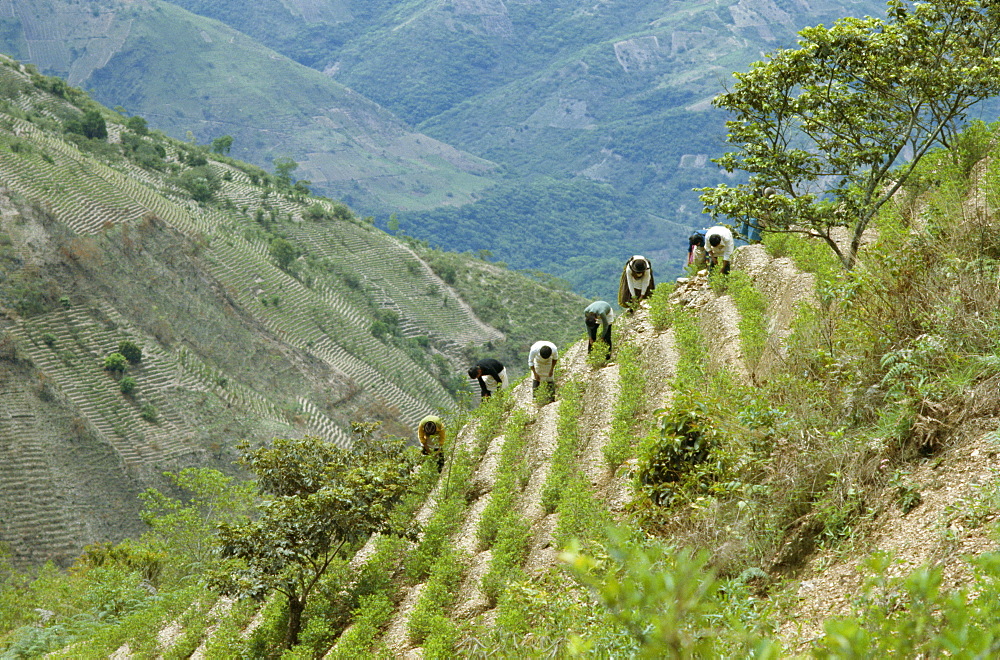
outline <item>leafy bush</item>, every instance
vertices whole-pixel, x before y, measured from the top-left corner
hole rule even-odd
[[[130,364],[138,364],[142,359],[142,350],[133,340],[122,340],[118,346],[118,352],[125,357]]]
[[[114,352],[107,355],[104,360],[103,366],[104,370],[119,373],[123,373],[126,371],[128,363],[127,359],[120,353]]]
[[[637,542],[615,532],[606,548],[607,557],[594,558],[575,548],[564,553],[562,557],[574,577],[593,592],[625,639],[617,643],[634,648],[630,656],[683,658],[736,657],[777,658],[780,648],[763,636],[757,613],[749,611],[744,619],[734,615],[735,608],[728,607],[730,592],[739,600],[737,585],[723,583],[710,569],[708,552],[694,553],[655,542]]]
[[[390,621],[395,609],[391,600],[383,594],[374,594],[361,598],[359,606],[352,615],[352,625],[338,640],[336,644],[325,657],[340,660],[351,660],[361,657],[371,657],[374,645],[381,632]]]
[[[203,165],[184,170],[181,174],[171,179],[173,183],[187,192],[193,200],[203,203],[211,202],[220,187],[217,177],[212,169]]]
[[[723,476],[710,467],[704,466],[720,443],[719,432],[711,423],[705,405],[697,400],[691,400],[689,395],[680,395],[685,401],[676,401],[669,412],[660,418],[658,428],[648,434],[640,446],[636,478],[636,489],[658,505],[670,504],[681,491],[691,499],[702,491],[712,482]]]
[[[642,419],[641,412],[643,408],[646,382],[644,369],[642,368],[639,349],[632,344],[617,347],[617,355],[619,367],[619,390],[612,417],[610,437],[603,449],[605,460],[609,468],[616,469],[634,454],[633,442],[636,436],[635,432]]]
[[[521,483],[527,472],[525,462],[526,428],[532,417],[524,410],[516,409],[507,420],[504,442],[497,469],[497,475],[490,500],[482,513],[477,531],[477,538],[481,547],[485,549],[491,547],[501,530],[511,523],[511,517],[516,509],[517,500],[522,486]]]
[[[567,482],[578,468],[576,460],[581,443],[581,439],[579,423],[582,412],[582,397],[584,386],[579,381],[571,380],[563,386],[556,425],[557,433],[557,445],[551,460],[551,465],[542,490],[541,503],[546,513],[552,513],[556,510]]]
[[[973,559],[974,575],[968,586],[951,590],[943,589],[942,567],[923,566],[901,578],[890,577],[893,558],[881,553],[870,558],[866,567],[870,576],[858,599],[854,615],[828,619],[824,627],[826,633],[816,644],[812,655],[822,659],[852,657],[988,657],[994,654],[1000,641],[1000,554],[991,552]]]
[[[158,423],[158,412],[156,408],[152,403],[147,402],[142,404],[140,411],[140,417],[144,420],[150,423]]]
[[[136,379],[130,376],[123,376],[119,382],[119,388],[122,394],[127,395],[131,395],[135,392],[137,385]]]
[[[449,545],[443,547],[434,564],[427,582],[411,614],[408,624],[409,639],[413,644],[420,645],[431,635],[440,632],[442,627],[448,627],[452,625],[446,616],[456,599],[461,582],[465,572],[467,559]]]
[[[495,540],[489,569],[482,579],[482,589],[491,607],[495,606],[508,584],[525,579],[521,568],[528,555],[531,544],[531,529],[527,522],[515,512],[510,513]]]
[[[125,122],[125,127],[139,135],[144,136],[149,133],[147,120],[140,116],[136,115],[128,118]]]
[[[78,134],[90,139],[105,140],[108,136],[107,126],[105,120],[99,110],[93,108],[89,108],[83,111],[81,116],[64,121],[64,127],[67,132]]]

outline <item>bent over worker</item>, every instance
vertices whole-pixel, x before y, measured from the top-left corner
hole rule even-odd
[[[529,351],[528,362],[532,377],[532,389],[534,394],[543,382],[549,385],[549,401],[554,400],[555,392],[555,382],[554,373],[558,358],[558,351],[556,345],[547,341],[538,341],[532,345]]]
[[[614,312],[611,306],[608,302],[599,300],[592,303],[584,310],[586,327],[588,332],[588,353],[590,353],[598,335],[598,326],[600,326],[601,340],[608,345],[609,356],[612,345],[612,334],[611,326],[614,320]]]
[[[698,229],[689,236],[689,245],[687,261],[688,266],[694,266],[699,269],[706,262],[705,239],[708,229]]]
[[[435,455],[437,460],[438,469],[442,469],[444,462],[444,455],[443,451],[446,440],[446,434],[443,422],[438,416],[432,415],[428,415],[419,422],[418,429],[418,437],[420,441],[423,455]]]
[[[486,358],[480,360],[468,370],[468,378],[477,380],[481,388],[481,395],[482,399],[489,398],[496,390],[507,387],[507,375],[503,364],[497,360],[492,358]]]
[[[655,284],[651,264],[643,255],[634,255],[628,260],[621,275],[618,296],[619,305],[624,308],[633,306],[639,301],[645,298],[654,290]]]
[[[730,229],[724,226],[714,226],[708,230],[705,239],[705,246],[706,254],[710,271],[720,262],[722,263],[721,273],[725,275],[729,273],[731,257],[734,250],[734,240],[733,235]]]

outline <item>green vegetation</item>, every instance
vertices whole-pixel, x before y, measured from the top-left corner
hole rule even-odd
[[[395,439],[377,440],[368,430],[357,438],[352,452],[310,436],[299,440],[276,439],[272,446],[252,450],[244,444],[242,463],[257,476],[258,485],[265,496],[253,521],[219,524],[221,557],[234,560],[225,562],[212,576],[212,586],[224,594],[262,600],[275,590],[287,599],[287,631],[284,643],[288,649],[298,644],[304,610],[325,573],[356,550],[372,533],[411,534],[410,529],[397,527],[391,516],[392,509],[415,483],[416,472],[412,469],[417,460],[415,450],[404,451],[404,443]]]
[[[524,371],[528,350],[533,343],[543,338],[554,343],[560,348],[567,347],[584,333],[583,312],[589,301],[569,291],[567,284],[544,279],[540,283],[534,273],[515,273],[498,264],[471,257],[429,248],[421,242],[413,240],[413,244],[431,269],[469,304],[478,318],[504,333],[506,338],[494,340],[475,352],[466,351],[466,359],[470,365],[477,359],[488,355],[501,361],[514,378]]]
[[[122,340],[118,346],[118,353],[125,357],[129,364],[136,365],[142,360],[142,348],[132,340]]]
[[[937,0],[912,4],[894,0],[888,3],[887,18],[843,18],[828,28],[822,25],[801,30],[798,48],[777,50],[745,73],[737,73],[732,90],[715,98],[712,103],[736,115],[727,125],[729,142],[739,147],[716,161],[729,172],[740,170],[750,173],[750,182],[733,188],[727,185],[704,189],[705,209],[737,219],[758,218],[766,231],[796,232],[823,240],[848,270],[855,266],[865,229],[906,183],[926,154],[936,147],[958,145],[956,139],[972,106],[1000,92],[1000,65],[991,55],[1000,45],[999,19],[990,2]],[[834,238],[834,228],[847,228],[850,242],[843,246]],[[759,195],[765,187],[773,188],[775,195]],[[821,191],[811,186],[827,179]],[[906,162],[896,167],[905,151]]]
[[[126,371],[128,363],[128,361],[122,353],[114,352],[109,354],[104,358],[103,367],[106,371],[110,371],[114,373],[122,373]]]
[[[443,472],[395,439],[377,440],[368,424],[355,451],[310,438],[241,445],[255,482],[247,485],[212,471],[170,473],[163,489],[144,495],[149,533],[133,541],[90,546],[67,573],[47,564],[28,573],[0,564],[0,644],[6,654],[107,658],[127,642],[134,655],[178,657],[205,643],[207,654],[247,657],[392,656],[388,643],[421,644],[425,657],[776,657],[805,652],[819,657],[988,655],[996,649],[999,561],[989,552],[977,558],[963,587],[945,588],[943,568],[928,564],[906,575],[879,554],[861,568],[868,580],[820,637],[791,648],[787,623],[797,615],[797,576],[866,554],[873,524],[926,507],[920,493],[939,468],[956,469],[966,442],[981,443],[986,466],[993,449],[1000,376],[1000,223],[988,204],[1000,189],[998,125],[976,124],[957,138],[958,150],[929,152],[871,224],[872,235],[849,272],[819,255],[813,241],[787,239],[764,243],[816,271],[818,304],[800,309],[780,359],[750,384],[728,365],[704,356],[711,309],[668,305],[665,294],[654,295],[650,317],[656,331],[670,331],[678,360],[666,407],[653,411],[650,359],[660,359],[642,309],[620,321],[614,368],[574,358],[558,406],[531,406],[524,382],[449,420],[450,443]],[[334,334],[389,363],[410,319],[440,319],[418,313],[451,293],[430,277],[416,305],[390,294],[406,280],[387,275],[373,288],[366,279],[342,290],[322,288],[345,277],[333,252],[307,251],[281,271],[267,249],[278,239],[308,248],[369,234],[399,248],[383,270],[418,274],[427,264],[455,289],[480,287],[499,311],[534,298],[493,291],[485,278],[499,266],[436,252],[412,239],[425,262],[362,223],[339,219],[291,220],[323,200],[258,204],[232,192],[246,172],[189,148],[178,167],[225,169],[219,195],[192,216],[149,198],[189,238],[182,249],[153,242],[163,220],[141,219],[65,239],[65,267],[75,273],[129,267],[154,250],[168,251],[176,261],[216,263],[215,280],[234,310],[289,336],[304,331],[285,316],[288,308],[306,309],[321,331],[296,340],[321,347]],[[144,402],[163,426],[178,425],[176,410],[201,414],[213,395],[257,412],[269,403],[235,374],[272,373],[285,364],[268,353],[253,353],[243,371],[225,371],[171,346],[185,315],[158,308],[156,333],[88,299],[88,287],[39,286],[40,311],[5,325],[1,365],[12,382],[27,371],[32,385],[3,400],[43,397],[44,374],[73,375],[93,391],[115,387],[96,359],[130,336],[145,346],[141,364],[118,363],[153,383],[162,362],[197,380],[202,397],[176,409],[166,397]],[[939,556],[956,555],[965,534],[996,538],[1000,480],[984,469],[980,485],[941,513]],[[711,283],[736,301],[744,357],[752,362],[763,345],[767,308],[749,279],[736,273]],[[0,154],[18,182],[44,180],[69,148],[42,141]],[[150,424],[135,438],[135,402],[110,396],[114,448],[143,448],[169,436]],[[315,403],[258,414],[283,429],[308,425]],[[226,611],[207,584],[263,600]],[[357,320],[316,303],[321,293],[370,311]],[[598,390],[592,376],[618,375],[618,394],[611,403]],[[530,550],[563,558],[559,566],[524,566]],[[4,276],[14,287],[19,255],[0,252]],[[32,232],[58,224],[41,210],[29,219]],[[5,215],[3,231],[23,250],[17,222]],[[93,156],[71,152],[91,169],[112,177]],[[235,255],[247,255],[253,276],[240,277]],[[631,502],[617,490],[627,470],[632,478]],[[184,631],[170,643],[158,634],[176,622]],[[76,427],[76,444],[92,432],[85,418]],[[580,305],[568,298],[578,334]],[[113,270],[100,285],[110,287],[123,270]]]
[[[603,451],[606,463],[610,469],[615,470],[634,454],[634,440],[637,435],[641,436],[642,414],[645,397],[646,378],[640,360],[638,348],[632,343],[617,346],[616,355],[619,366],[619,389],[612,419],[609,440]]]

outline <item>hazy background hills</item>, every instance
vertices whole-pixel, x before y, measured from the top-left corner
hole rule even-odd
[[[233,155],[269,168],[274,157],[292,157],[301,164],[295,175],[313,182],[314,188],[384,222],[396,211],[403,231],[453,250],[488,250],[515,268],[537,268],[568,279],[580,292],[609,297],[615,273],[629,253],[647,253],[666,275],[678,270],[688,229],[706,223],[691,187],[714,185],[722,176],[708,159],[722,152],[723,117],[707,105],[732,74],[771,49],[792,43],[798,28],[846,16],[883,12],[882,2],[827,2],[813,5],[769,0],[658,3],[641,0],[617,3],[458,1],[365,2],[358,1],[244,3],[233,0],[80,4],[34,0],[0,2],[3,50],[88,89],[105,105],[122,107],[179,139],[190,133],[201,144],[226,133],[234,137]],[[526,240],[525,227],[540,238]]]

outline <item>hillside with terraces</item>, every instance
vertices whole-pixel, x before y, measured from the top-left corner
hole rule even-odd
[[[176,586],[159,576],[161,593],[95,630],[72,625],[68,606],[43,622],[26,607],[6,641],[8,650],[42,649],[55,657],[485,658],[490,657],[858,657],[877,645],[881,657],[915,657],[914,649],[957,648],[957,658],[995,647],[1000,572],[996,554],[1000,491],[997,471],[1000,367],[996,355],[1000,243],[976,241],[996,228],[997,155],[963,171],[944,153],[926,165],[944,184],[907,188],[867,233],[856,272],[845,274],[825,244],[777,235],[736,251],[730,275],[700,273],[659,285],[651,299],[615,320],[613,354],[589,353],[583,340],[561,345],[555,401],[536,400],[526,379],[467,413],[451,415],[443,469],[423,460],[413,493],[398,504],[397,517],[419,523],[417,534],[357,540],[330,564],[305,608],[300,635],[289,645],[287,601],[277,592],[259,601],[222,598],[198,567],[180,567],[189,580]],[[446,256],[421,247],[430,267],[460,285],[496,267],[479,262],[459,268]],[[68,578],[84,589],[107,589],[93,554],[81,558]],[[23,594],[35,608],[51,601],[43,575]],[[42,463],[36,449],[25,446],[24,465]],[[35,422],[23,414],[9,421],[20,429]],[[132,546],[118,565],[144,557]]]
[[[480,318],[476,287],[513,277],[504,306],[525,295],[547,302],[549,315],[533,329],[563,343],[578,334],[579,297],[465,255],[447,256],[478,274],[476,283],[442,279],[424,257],[435,252],[419,242],[390,237],[337,201],[310,196],[307,189],[193,144],[174,141],[93,103],[83,93],[5,59],[0,64],[0,384],[0,537],[18,562],[69,561],[86,543],[120,540],[141,532],[136,495],[149,486],[167,487],[161,473],[193,466],[213,466],[232,473],[235,443],[314,434],[349,447],[352,422],[376,420],[401,437],[412,437],[415,423],[430,412],[455,410],[470,392],[464,370],[488,346],[503,356],[528,350],[522,327],[499,329]],[[125,340],[141,346],[143,356],[120,376],[103,368],[104,360]],[[107,138],[89,138],[66,129],[84,110],[98,111],[107,127]],[[125,393],[122,378],[134,380],[134,390]]]

